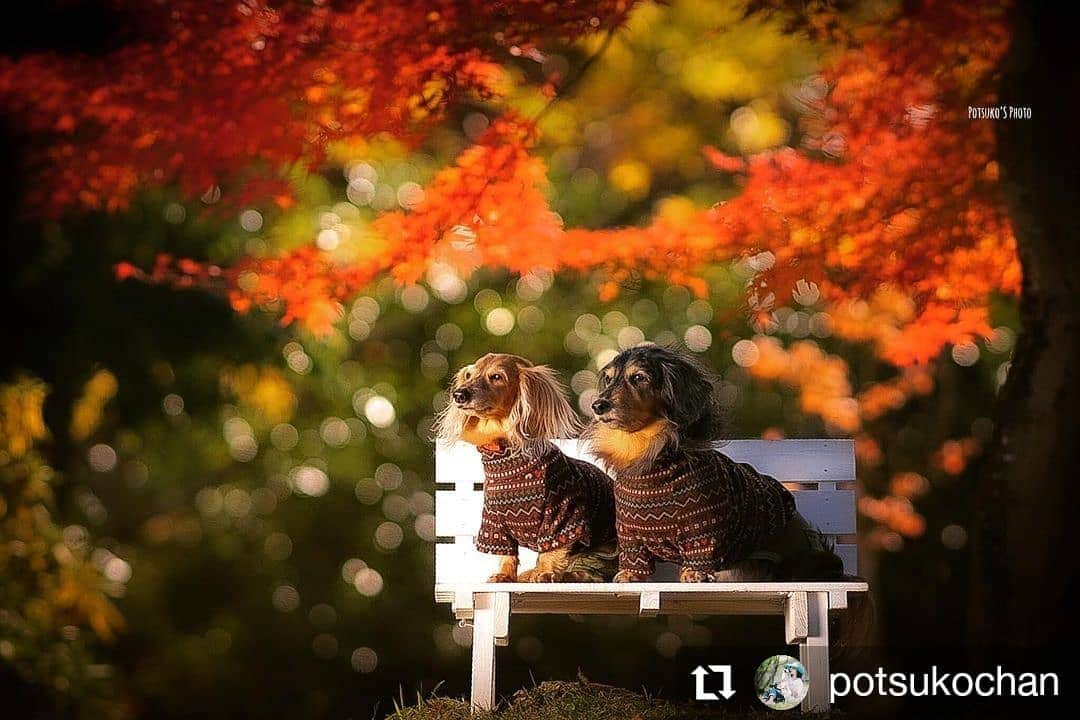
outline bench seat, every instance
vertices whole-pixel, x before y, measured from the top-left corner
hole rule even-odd
[[[860,581],[817,582],[756,582],[692,584],[673,582],[623,583],[481,583],[453,588],[443,588],[437,592],[437,601],[451,603],[454,616],[459,619],[472,619],[472,599],[476,594],[491,593],[508,594],[511,612],[517,614],[725,614],[762,615],[783,614],[787,602],[794,593],[823,592],[830,596],[830,609],[842,609],[847,607],[846,593],[868,591],[867,583]]]

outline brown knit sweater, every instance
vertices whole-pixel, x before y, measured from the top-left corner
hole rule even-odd
[[[641,476],[618,476],[615,487],[620,569],[640,579],[652,574],[655,560],[673,562],[693,570],[711,572],[728,568],[756,549],[766,537],[784,527],[796,514],[794,498],[780,482],[713,450],[674,453],[661,459],[653,471]]]
[[[519,545],[541,553],[569,546],[589,547],[615,538],[614,505],[611,479],[592,464],[566,456],[553,445],[549,445],[533,457],[504,450],[494,451],[480,447],[485,477],[481,526],[475,541],[478,551],[502,555],[516,555]]]

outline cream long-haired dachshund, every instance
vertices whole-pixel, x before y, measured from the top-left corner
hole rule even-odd
[[[490,582],[602,582],[611,580],[617,568],[612,480],[594,465],[564,455],[550,440],[576,436],[581,423],[567,400],[565,391],[553,369],[510,354],[486,354],[456,374],[450,386],[451,401],[436,421],[437,439],[448,443],[463,440],[475,445],[481,454],[485,476],[483,514],[475,545],[482,552],[500,556],[499,568]],[[539,554],[536,568],[519,573],[518,547],[530,548]]]

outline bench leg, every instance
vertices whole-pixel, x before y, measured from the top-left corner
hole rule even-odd
[[[806,669],[810,681],[809,690],[800,707],[805,712],[824,712],[829,710],[829,698],[831,683],[829,672],[829,649],[828,626],[829,597],[827,592],[807,592],[807,633],[805,639],[799,643],[799,659]]]
[[[471,705],[474,710],[493,710],[495,703],[495,645],[505,646],[508,642],[509,632],[509,593],[475,593],[473,600],[474,612],[473,623],[471,697]]]

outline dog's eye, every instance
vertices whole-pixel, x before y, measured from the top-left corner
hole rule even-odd
[[[630,378],[631,382],[635,384],[645,382],[647,378],[644,373],[638,372],[634,372]]]
[[[489,377],[490,381],[497,382],[503,380],[503,375],[500,373],[492,373]]]

